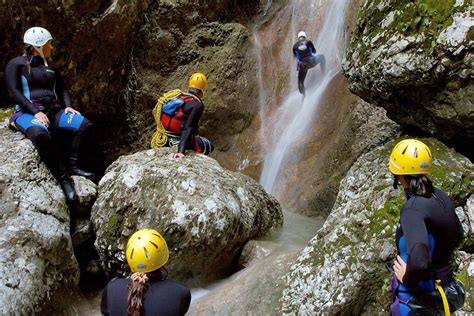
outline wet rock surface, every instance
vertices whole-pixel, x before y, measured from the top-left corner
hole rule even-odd
[[[341,183],[338,196],[332,211],[322,228],[301,253],[286,278],[286,285],[281,302],[284,314],[304,314],[321,313],[325,314],[352,313],[370,315],[377,312],[386,311],[389,296],[388,287],[389,277],[384,264],[394,258],[395,248],[389,246],[394,244],[394,229],[399,217],[399,211],[404,202],[403,193],[392,188],[393,179],[387,167],[387,160],[395,142],[390,142],[361,156],[351,168]],[[434,185],[447,192],[456,205],[464,205],[474,190],[474,166],[469,160],[434,139],[424,139],[432,150],[434,158],[432,178]]]
[[[253,238],[264,235],[273,227],[281,226],[283,218],[281,208],[276,200],[264,192],[263,188],[249,177],[223,169],[214,159],[198,154],[189,153],[184,159],[168,158],[169,149],[141,151],[135,154],[121,157],[109,167],[106,174],[99,183],[98,198],[92,209],[92,219],[97,236],[95,245],[104,268],[110,275],[128,275],[128,268],[125,262],[124,251],[125,244],[129,236],[138,229],[148,227],[158,230],[167,241],[170,251],[170,260],[167,266],[171,279],[185,280],[187,284],[201,285],[226,275],[233,269],[235,260],[245,242]]]
[[[472,158],[474,151],[465,144],[474,140],[474,85],[473,80],[474,58],[474,43],[473,39],[474,19],[471,14],[472,5],[462,1],[434,2],[429,5],[422,1],[407,3],[403,1],[379,1],[366,1],[361,7],[356,28],[343,66],[345,73],[349,80],[349,89],[367,101],[385,107],[390,118],[405,127],[413,128],[452,143]]]

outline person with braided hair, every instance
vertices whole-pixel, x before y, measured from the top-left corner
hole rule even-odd
[[[103,315],[122,315],[131,316],[164,315],[172,316],[177,315],[185,315],[189,308],[191,299],[190,289],[179,283],[166,279],[167,272],[164,266],[169,258],[169,252],[165,239],[154,229],[141,229],[133,234],[129,239],[126,248],[126,258],[132,274],[129,278],[120,278],[110,281],[103,291],[100,309]]]

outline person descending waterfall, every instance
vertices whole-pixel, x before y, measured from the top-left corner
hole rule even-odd
[[[19,130],[30,139],[38,151],[41,158],[62,187],[63,191],[70,206],[74,206],[77,200],[77,195],[70,174],[93,178],[95,174],[80,169],[78,164],[81,145],[85,134],[90,132],[92,125],[88,120],[72,107],[71,98],[58,68],[49,59],[53,50],[51,33],[43,27],[32,27],[26,31],[23,38],[24,45],[24,54],[12,59],[7,65],[5,71],[6,85],[10,96],[15,103],[14,112],[10,120],[10,129]],[[60,152],[56,146],[60,137],[66,134],[71,134],[73,138],[70,144],[68,163],[69,163],[69,172],[67,171]]]
[[[189,308],[191,299],[190,289],[179,283],[165,279],[167,272],[164,266],[169,258],[169,252],[165,239],[154,229],[141,229],[133,234],[129,239],[126,246],[126,258],[132,274],[129,278],[120,278],[110,281],[103,291],[100,308],[103,315],[166,315],[170,316],[179,315],[185,315]]]
[[[465,294],[464,288],[461,283],[454,278],[450,265],[454,250],[456,246],[462,237],[462,228],[454,210],[452,202],[444,192],[434,187],[428,177],[432,164],[432,155],[428,146],[419,140],[411,139],[405,139],[395,145],[392,151],[389,162],[389,169],[394,177],[394,188],[401,184],[403,188],[407,199],[400,212],[400,219],[396,229],[397,257],[393,266],[391,310],[391,315],[442,315],[446,315],[460,308],[464,304]]]
[[[301,94],[305,95],[305,90],[304,81],[306,77],[308,70],[314,67],[319,64],[320,64],[321,69],[323,76],[325,72],[325,59],[324,55],[320,54],[316,54],[316,50],[312,42],[308,40],[305,31],[300,31],[297,36],[298,40],[293,46],[293,53],[297,60],[298,82],[298,88]]]
[[[178,152],[169,155],[173,158],[181,158],[185,156],[185,150],[190,149],[208,155],[212,152],[213,146],[209,140],[199,135],[199,122],[204,109],[204,105],[201,99],[208,85],[207,77],[201,73],[193,73],[188,80],[188,92],[186,93],[178,89],[172,90],[164,94],[159,100],[152,112],[155,118],[157,129],[153,136],[151,143],[151,148],[168,147],[178,145]]]

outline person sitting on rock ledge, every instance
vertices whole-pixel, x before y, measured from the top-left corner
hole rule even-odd
[[[53,49],[52,42],[52,37],[49,31],[41,27],[34,27],[27,30],[24,35],[24,54],[13,59],[7,64],[5,72],[6,86],[11,97],[16,104],[14,113],[10,119],[10,127],[15,130],[19,130],[31,140],[38,151],[41,158],[61,185],[69,205],[74,205],[78,199],[73,182],[62,160],[61,155],[55,144],[59,134],[69,133],[73,134],[73,139],[70,145],[69,164],[71,174],[92,178],[94,174],[80,169],[78,165],[82,137],[91,129],[92,125],[88,120],[72,107],[71,98],[58,68],[49,61]]]
[[[190,149],[208,155],[212,152],[213,146],[209,140],[199,135],[199,121],[204,110],[204,105],[201,99],[208,85],[207,77],[201,73],[195,73],[190,76],[188,83],[188,94],[178,89],[172,90],[166,93],[161,97],[153,110],[153,114],[157,125],[157,129],[153,136],[151,143],[151,148],[168,147],[178,145],[178,152],[169,154],[173,158],[181,158],[185,156],[185,150]]]
[[[438,315],[447,315],[463,306],[465,298],[465,290],[461,283],[454,278],[450,263],[456,246],[462,237],[462,228],[450,199],[444,192],[434,187],[431,181],[427,176],[430,172],[432,164],[432,155],[428,146],[419,140],[411,139],[406,139],[395,145],[390,157],[389,168],[394,177],[394,188],[402,184],[407,200],[400,212],[400,220],[396,230],[396,242],[398,255],[393,266],[391,315]]]
[[[122,278],[111,280],[102,293],[101,310],[102,315],[166,315],[170,316],[179,315],[185,315],[189,308],[191,299],[191,294],[189,289],[183,285],[166,279],[166,271],[164,267],[169,258],[169,252],[165,239],[154,229],[141,229],[133,234],[129,239],[126,248],[126,258],[132,273],[131,278]]]

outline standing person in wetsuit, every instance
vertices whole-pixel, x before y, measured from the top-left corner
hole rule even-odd
[[[171,147],[178,144],[178,152],[169,155],[173,158],[181,158],[185,156],[185,151],[189,149],[208,155],[212,152],[213,146],[209,140],[199,135],[199,122],[204,109],[202,98],[207,87],[208,83],[206,76],[201,73],[193,73],[188,80],[188,93],[185,93],[178,89],[167,92],[158,102],[153,111],[157,125],[157,130],[153,136],[151,143],[151,148],[165,147],[163,146]]]
[[[451,201],[445,193],[433,186],[431,181],[427,176],[432,168],[432,157],[430,149],[423,142],[413,139],[406,139],[395,145],[390,157],[389,168],[394,177],[394,185],[395,189],[400,183],[403,188],[407,199],[400,212],[400,220],[397,226],[396,233],[397,257],[393,267],[391,315],[407,315],[411,312],[423,312],[433,315],[443,315],[443,302],[434,302],[417,303],[422,294],[432,292],[436,290],[435,280],[440,280],[442,287],[455,287],[454,295],[446,295],[456,300],[449,302],[453,310],[462,307],[464,300],[462,286],[454,279],[450,264],[455,248],[462,237],[462,229]]]
[[[301,94],[305,95],[305,90],[304,81],[307,75],[308,69],[312,68],[319,64],[321,65],[321,70],[324,76],[325,70],[325,60],[324,55],[320,54],[316,54],[316,50],[312,42],[313,41],[308,40],[305,31],[300,31],[297,36],[298,40],[293,46],[293,54],[298,60],[297,66],[298,76],[298,88]]]
[[[7,64],[5,71],[5,80],[9,93],[15,103],[15,111],[10,120],[10,127],[21,131],[30,139],[38,151],[41,158],[61,185],[69,205],[74,205],[77,199],[74,185],[69,173],[76,175],[92,178],[95,174],[79,169],[78,162],[82,136],[90,129],[92,124],[76,110],[72,106],[71,98],[58,68],[49,59],[53,50],[52,37],[49,31],[40,27],[34,27],[27,30],[24,35],[24,54],[13,59]],[[70,167],[68,172],[55,143],[55,137],[61,133],[70,133],[74,135],[71,145],[68,162]]]
[[[164,267],[169,258],[169,251],[166,242],[158,232],[152,229],[141,229],[133,234],[129,239],[126,248],[126,258],[132,273],[131,278],[122,278],[111,280],[102,293],[101,312],[104,315],[120,316],[125,315],[158,315],[175,316],[184,315],[189,309],[191,297],[190,290],[184,285],[166,279],[166,271]]]

